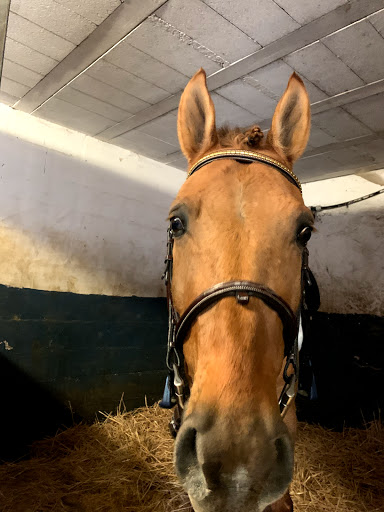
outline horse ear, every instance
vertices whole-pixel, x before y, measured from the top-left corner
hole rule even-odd
[[[215,123],[215,108],[207,88],[205,71],[201,68],[192,78],[187,85],[181,97],[178,114],[178,136],[181,148],[184,154],[190,163],[199,155],[207,151],[216,144],[218,140]]]
[[[276,108],[272,121],[272,125],[267,137],[267,143],[274,147],[278,152],[282,152],[290,163],[292,163],[299,158],[304,151],[308,141],[310,130],[310,101],[305,87],[303,82],[297,74],[293,73],[290,78],[287,87]]]

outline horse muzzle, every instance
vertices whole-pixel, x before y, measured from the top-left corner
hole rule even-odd
[[[293,443],[284,423],[277,419],[274,435],[270,436],[260,422],[254,421],[236,430],[236,425],[229,420],[217,419],[210,417],[202,418],[193,413],[183,424],[177,437],[175,447],[175,466],[177,474],[193,505],[195,512],[262,512],[266,507],[279,499],[287,490],[293,476]]]

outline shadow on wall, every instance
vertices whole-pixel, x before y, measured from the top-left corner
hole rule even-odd
[[[80,420],[78,416],[72,415],[70,408],[59,402],[45,387],[38,383],[8,359],[0,354],[0,385],[2,390],[1,399],[2,420],[0,424],[0,460],[12,460],[25,455],[28,451],[28,446],[34,441],[48,435],[54,435],[59,428],[69,427]]]
[[[109,412],[117,410],[122,396],[127,409],[144,405],[146,399],[149,404],[161,398],[165,377],[165,359],[167,332],[166,302],[164,298],[117,297],[53,292],[5,287],[0,285],[0,382],[1,386],[0,407],[5,414],[0,429],[0,444],[7,440],[0,453],[0,459],[13,444],[16,451],[23,448],[33,440],[52,433],[63,424],[69,425],[70,409],[74,411],[77,420],[93,421],[100,411]]]
[[[161,280],[164,262],[168,208],[174,197],[173,189],[185,178],[184,174],[134,155],[114,166],[112,171],[0,133],[0,290],[0,373],[3,393],[0,402],[1,409],[7,412],[0,434],[5,456],[8,448],[13,457],[23,453],[26,445],[34,439],[54,433],[62,424],[69,425],[72,420],[68,404],[83,418],[92,421],[98,412],[115,410],[123,394],[127,408],[143,405],[146,396],[150,402],[161,397],[165,374],[164,367],[167,320],[165,300],[157,297],[163,293],[164,284]],[[156,171],[163,172],[172,183],[162,186]]]
[[[169,168],[165,171],[160,164],[134,155],[127,161],[121,161],[121,172],[111,171],[0,133],[0,282],[13,286],[50,290],[116,295],[156,296],[164,292],[160,276],[163,266],[166,236],[166,216],[176,190],[184,178],[184,173]],[[159,177],[155,172],[165,172],[164,180],[170,183],[159,187]],[[153,169],[146,168],[151,162]]]

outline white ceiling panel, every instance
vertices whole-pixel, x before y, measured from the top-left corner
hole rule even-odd
[[[168,143],[171,144],[177,148],[179,147],[177,132],[177,117],[171,112],[163,116],[159,117],[154,120],[144,124],[137,129],[137,131],[142,132],[149,135]]]
[[[322,177],[326,176],[327,177],[332,174],[337,173],[342,167],[339,162],[337,162],[326,154],[327,155],[320,155],[306,158],[302,158],[297,162],[295,163],[294,170],[295,174],[303,181],[313,181],[317,180]]]
[[[88,74],[102,82],[103,82],[132,95],[142,100],[151,104],[154,104],[169,96],[168,92],[152,83],[148,82],[137,76],[104,60],[100,60],[88,70]],[[155,76],[154,76],[152,81],[156,81]]]
[[[130,114],[129,112],[118,108],[110,104],[88,95],[70,87],[65,87],[60,93],[56,95],[56,99],[61,99],[73,105],[76,105],[92,112],[99,114],[108,119],[119,122],[126,118]]]
[[[21,97],[29,91],[30,87],[22,84],[20,83],[3,76],[1,82],[1,91],[8,93],[9,95],[13,95],[19,98]]]
[[[42,74],[44,75],[50,72],[58,63],[58,61],[31,48],[7,36],[4,57],[10,61],[18,64],[26,68]]]
[[[375,28],[380,34],[383,38],[384,34],[384,10],[381,11],[371,16],[367,19]]]
[[[384,93],[383,93],[348,104],[344,108],[372,130],[378,132],[384,130]]]
[[[11,0],[11,4],[0,95],[0,102],[185,170],[186,162],[180,151],[177,136],[177,108],[181,93],[189,79],[201,66],[205,69],[216,109],[217,125],[246,126],[258,124],[267,132],[275,108],[293,71],[300,75],[308,91],[312,105],[312,128],[307,152],[296,168],[303,181],[356,172],[366,166],[370,169],[383,163],[384,101],[384,5],[378,0],[238,0],[234,2],[218,0]]]
[[[309,140],[309,146],[316,148],[330,144],[335,143],[336,139],[331,135],[324,130],[318,127],[312,122],[310,135]]]
[[[179,158],[170,162],[170,165],[181,170],[187,171],[187,169],[188,167],[186,158],[184,156],[180,156]]]
[[[324,38],[323,43],[363,80],[368,83],[382,78],[384,65],[384,39],[369,21],[362,21]]]
[[[84,73],[77,78],[71,83],[71,87],[95,98],[133,114],[142,110],[150,106],[150,104],[132,95],[98,80],[86,73]]]
[[[277,99],[279,99],[285,90],[289,78],[294,71],[294,69],[282,60],[278,60],[248,75],[259,83],[261,88],[265,88]],[[311,103],[325,99],[328,95],[303,76],[301,75],[310,97]]]
[[[211,50],[223,59],[223,63],[229,63],[239,59],[257,50],[260,46],[242,31],[201,0],[170,0],[155,13],[159,17],[181,32],[185,33],[194,40],[196,44],[200,44]],[[231,44],[227,44],[230,39]]]
[[[320,17],[338,7],[348,2],[345,0],[327,0],[307,1],[304,7],[302,2],[296,0],[274,0],[281,7],[296,21],[301,24],[305,24],[315,19]]]
[[[120,4],[122,0],[55,0],[56,3],[60,4],[69,10],[74,12],[97,25],[103,22]]]
[[[150,158],[157,159],[176,152],[178,148],[166,142],[156,138],[137,130],[133,130],[126,134],[123,135],[118,138],[118,145],[139,153]]]
[[[13,96],[1,90],[0,91],[0,102],[5,104],[8,105],[12,106],[19,98],[18,98],[15,96]]]
[[[253,114],[255,123],[272,117],[274,111],[277,105],[276,99],[268,95],[268,91],[261,90],[257,81],[250,77],[245,77],[237,80],[216,90],[217,93],[243,108]]]
[[[17,14],[21,17],[47,30],[76,45],[80,44],[96,27],[96,24],[90,21],[84,17],[53,0],[34,0],[30,1],[20,0],[12,0],[11,5],[11,12]]]
[[[360,121],[341,108],[337,108],[328,111],[313,115],[312,118],[313,123],[318,127],[324,130],[332,136],[339,140],[345,140],[371,134],[372,132],[369,128]]]
[[[360,168],[366,164],[368,165],[374,162],[374,158],[366,153],[360,148],[349,147],[351,148],[344,148],[329,152],[327,156],[328,156],[337,162],[341,165],[347,164],[353,168]]]
[[[356,74],[339,58],[321,42],[317,42],[287,56],[284,60],[301,75],[305,77],[316,85],[316,86],[329,95],[335,95],[348,90],[364,85],[364,81]]]
[[[383,140],[379,139],[380,140],[375,140],[356,145],[357,149],[362,152],[367,153],[373,157],[375,162],[384,163],[384,144]]]
[[[257,4],[254,0],[238,0],[235,2],[230,2],[219,0],[204,0],[206,4],[211,7],[262,46],[264,46],[278,39],[300,27],[299,24],[272,0],[258,0]]]
[[[220,95],[216,93],[212,93],[211,96],[213,101],[215,105],[216,116],[216,120],[217,126],[220,126],[226,124],[230,126],[237,126],[246,127],[256,123],[256,116],[247,110],[237,105]]]
[[[115,122],[100,115],[57,98],[54,98],[43,105],[38,111],[38,117],[61,124],[65,126],[82,132],[89,135],[95,135],[108,127],[112,126]]]
[[[188,77],[175,70],[145,53],[132,46],[125,40],[106,55],[105,60],[149,82],[155,82],[155,84],[170,93],[175,93],[185,87],[189,79]]]
[[[221,61],[215,53],[202,45],[197,44],[193,45],[193,38],[184,37],[177,29],[173,29],[156,17],[151,17],[140,25],[128,38],[128,42],[136,48],[150,55],[161,62],[178,71],[186,76],[191,77],[198,68],[203,67],[209,75],[221,68]]]
[[[34,87],[43,77],[43,75],[27,68],[7,59],[4,59],[3,66],[3,76],[25,85],[30,87]]]
[[[47,29],[36,24],[25,18],[16,14],[11,11],[9,15],[9,20],[7,33],[8,37],[36,51],[53,59],[58,62],[68,55],[75,47],[75,44],[54,33]]]

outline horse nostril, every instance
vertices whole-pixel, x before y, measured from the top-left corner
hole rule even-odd
[[[274,474],[275,483],[278,485],[284,485],[284,481],[288,485],[290,481],[292,476],[293,464],[293,448],[291,440],[287,434],[275,439],[274,443],[276,451],[276,458]]]
[[[181,430],[176,438],[175,453],[175,468],[178,475],[181,480],[185,480],[191,468],[196,467],[198,463],[196,448],[196,437],[197,433],[195,429],[190,427]]]
[[[288,436],[285,436],[278,438],[275,440],[276,456],[276,460],[278,464],[284,464],[287,462],[287,458],[289,459],[292,451],[290,446],[290,442],[289,438],[286,437]]]

